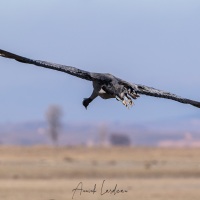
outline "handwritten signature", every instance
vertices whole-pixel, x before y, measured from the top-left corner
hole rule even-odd
[[[105,189],[105,185],[104,185],[106,180],[103,180],[102,185],[101,183],[101,188],[99,192],[97,190],[97,184],[93,184],[95,185],[91,188],[89,189],[84,189],[83,186],[83,182],[79,182],[77,186],[77,187],[72,190],[73,193],[72,198],[73,199],[76,193],[80,193],[78,194],[82,195],[82,193],[89,193],[93,194],[98,193],[102,196],[106,194],[115,195],[121,193],[126,193],[129,191],[124,189],[119,189],[117,183],[113,188],[109,189]]]

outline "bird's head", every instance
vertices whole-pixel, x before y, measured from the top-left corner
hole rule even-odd
[[[89,104],[92,100],[89,98],[84,98],[82,103],[85,108],[87,109],[87,108]]]

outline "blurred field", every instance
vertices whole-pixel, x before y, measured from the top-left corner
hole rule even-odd
[[[24,199],[35,200],[63,200],[72,199],[72,190],[76,187],[78,183],[82,181],[85,189],[92,189],[97,183],[97,192],[94,194],[89,193],[75,194],[74,199],[129,199],[148,200],[159,199],[163,200],[172,199],[181,200],[200,199],[200,149],[169,149],[147,148],[97,148],[75,147],[63,147],[55,148],[38,146],[36,147],[14,147],[0,146],[0,199],[9,200],[26,200]],[[100,190],[103,180],[105,180],[105,189],[114,189],[115,185],[118,184],[118,188],[128,190],[127,193],[114,195],[110,194],[100,195]]]

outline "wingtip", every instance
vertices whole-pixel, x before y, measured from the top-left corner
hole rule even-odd
[[[191,100],[189,100],[189,103],[195,107],[200,108],[200,102]]]
[[[2,53],[0,49],[0,56],[5,57],[5,54]]]
[[[8,55],[5,54],[12,54],[8,52],[1,49],[0,50],[0,56],[4,57],[9,58]]]

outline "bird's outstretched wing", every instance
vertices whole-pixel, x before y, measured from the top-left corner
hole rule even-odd
[[[62,65],[49,62],[38,60],[31,59],[14,54],[0,49],[0,56],[12,59],[14,59],[17,61],[24,63],[36,65],[42,67],[51,69],[67,73],[74,76],[91,81],[92,81],[98,77],[99,76],[95,76],[95,73],[88,72],[71,66]]]
[[[190,104],[196,107],[200,108],[200,102],[180,97],[174,94],[153,88],[138,84],[133,84],[125,81],[110,74],[93,73],[89,72],[70,66],[63,65],[51,63],[49,62],[31,59],[14,54],[0,49],[0,56],[6,57],[7,58],[14,59],[20,62],[25,63],[36,65],[42,67],[51,69],[67,73],[74,76],[91,81],[98,81],[103,87],[107,88],[108,93],[112,93],[119,97],[124,95],[125,93],[134,99],[135,99],[139,96],[136,94],[142,94],[157,97],[163,98],[170,99],[186,104]],[[128,97],[129,103],[131,102],[129,98]],[[123,92],[123,88],[125,89]]]
[[[169,99],[182,103],[186,104],[190,104],[196,107],[200,108],[200,102],[181,97],[176,95],[169,92],[164,91],[160,90],[150,87],[138,84],[135,84],[127,82],[121,79],[118,79],[119,83],[123,85],[124,85],[125,88],[132,90],[138,94],[146,95],[156,97],[162,98]]]

